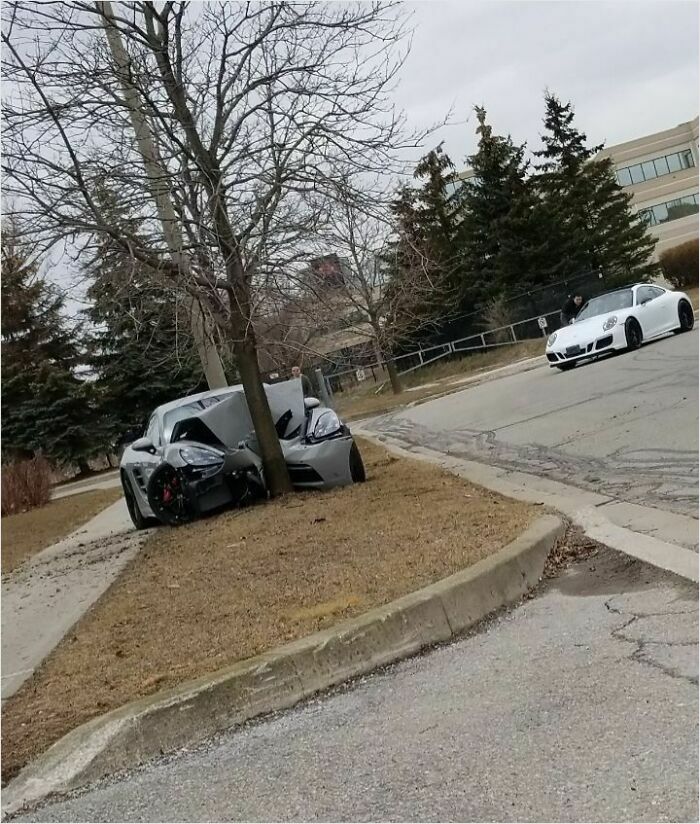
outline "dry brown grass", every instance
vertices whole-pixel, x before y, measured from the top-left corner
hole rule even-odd
[[[0,522],[2,533],[2,574],[8,573],[28,558],[63,538],[84,524],[108,506],[118,500],[122,493],[120,488],[90,491],[51,501],[43,507],[2,518]]]
[[[3,711],[3,769],[5,778],[75,726],[128,701],[203,674],[326,627],[450,575],[495,552],[522,532],[538,511],[535,507],[506,499],[424,463],[395,458],[379,447],[364,442],[361,446],[368,472],[368,483],[328,492],[299,494],[243,511],[225,513],[181,528],[159,530],[117,582],[46,661],[42,668],[6,704]]]
[[[334,407],[348,421],[391,411],[413,401],[428,399],[449,390],[462,378],[476,376],[481,372],[496,368],[544,353],[544,339],[524,341],[510,346],[502,346],[490,352],[472,354],[456,360],[442,360],[418,370],[401,379],[406,391],[394,396],[387,384],[381,393],[375,395],[377,384],[368,382],[353,390],[335,395]]]

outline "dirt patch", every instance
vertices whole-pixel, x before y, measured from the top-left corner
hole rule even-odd
[[[3,777],[8,777],[72,728],[123,703],[206,673],[329,626],[454,573],[499,550],[526,528],[542,509],[506,499],[427,464],[392,456],[374,444],[360,443],[368,472],[368,483],[329,492],[300,494],[242,511],[225,513],[181,528],[158,530],[128,569],[27,683],[7,703],[3,711],[2,736]]]
[[[334,395],[334,407],[347,420],[354,420],[371,415],[386,413],[412,402],[427,399],[459,387],[459,379],[477,376],[482,372],[508,365],[517,361],[544,354],[544,339],[536,339],[498,348],[491,352],[471,354],[456,360],[442,360],[418,370],[402,378],[404,390],[400,395],[393,395],[388,384],[377,394],[379,383],[367,382],[347,391]]]
[[[121,497],[121,488],[103,490],[94,490],[55,500],[40,508],[2,518],[0,525],[2,533],[2,574],[6,574],[19,566],[23,561],[70,534]]]

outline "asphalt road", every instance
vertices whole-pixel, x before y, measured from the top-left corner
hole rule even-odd
[[[177,755],[67,799],[44,806],[21,820],[34,821],[516,821],[691,821],[698,817],[697,589],[689,583],[605,549],[545,586],[541,594],[460,641],[407,661],[284,714],[225,735],[202,749]]]
[[[372,431],[400,438],[404,443],[423,446],[509,469],[527,472],[613,497],[618,500],[697,519],[698,493],[698,331],[653,342],[636,351],[579,366],[570,372],[541,368],[488,382],[452,395],[365,422]],[[691,527],[697,541],[697,526]]]

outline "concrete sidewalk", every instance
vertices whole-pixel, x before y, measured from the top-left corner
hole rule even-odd
[[[103,593],[138,551],[149,531],[136,532],[129,517],[125,502],[121,499],[106,509],[74,533],[38,554],[2,580],[2,701],[14,694],[80,618]]]
[[[112,472],[106,472],[91,478],[86,478],[82,480],[68,483],[55,487],[51,494],[51,499],[54,500],[89,491],[117,487],[120,483],[120,478],[119,469]]]

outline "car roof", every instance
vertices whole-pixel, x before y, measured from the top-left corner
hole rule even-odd
[[[189,395],[161,405],[154,410],[154,414],[161,416],[172,410],[191,403],[208,398],[213,397],[232,394],[237,391],[242,390],[242,385],[238,384]]]

